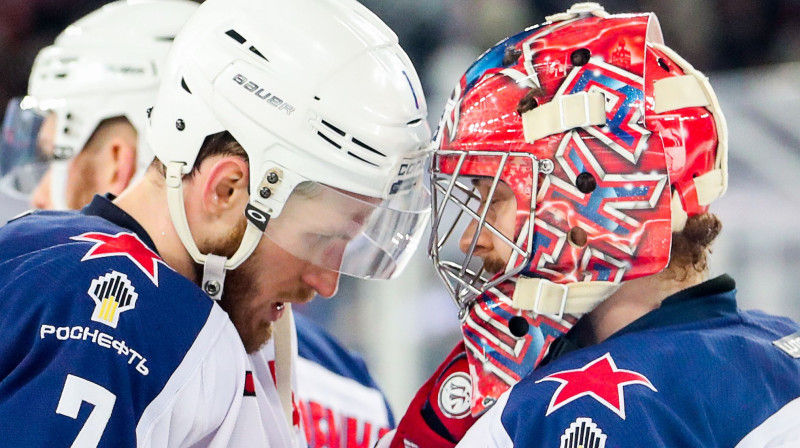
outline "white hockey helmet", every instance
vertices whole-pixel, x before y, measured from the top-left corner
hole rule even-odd
[[[310,181],[347,201],[348,193],[372,198],[372,210],[358,237],[349,242],[343,256],[327,268],[361,278],[389,278],[397,275],[418,243],[429,214],[428,198],[423,181],[431,131],[426,121],[427,109],[417,74],[393,32],[371,12],[354,0],[207,0],[174,41],[164,78],[150,121],[148,140],[157,157],[166,165],[169,204],[172,219],[189,254],[209,271],[208,254],[200,254],[190,232],[183,207],[180,178],[192,170],[205,137],[227,130],[247,152],[250,170],[250,201],[247,208],[248,228],[237,253],[223,263],[226,269],[234,269],[251,254],[266,228],[266,235],[294,255],[324,265],[315,255],[299,253],[313,245],[308,241],[293,247],[288,238],[273,234],[285,226],[277,219],[266,226],[270,218],[278,218],[296,186]],[[304,216],[302,220],[325,220],[325,216]],[[216,275],[225,275],[220,266],[215,267]]]
[[[13,195],[28,197],[48,167],[53,167],[51,195],[56,208],[66,208],[65,190],[67,163],[81,151],[102,121],[110,118],[126,117],[138,133],[137,158],[137,174],[141,174],[154,157],[144,140],[144,125],[158,89],[162,63],[176,34],[199,5],[188,0],[126,0],[111,3],[85,16],[64,30],[56,39],[54,44],[41,50],[36,57],[29,81],[28,96],[10,101],[4,123],[0,167],[5,191]],[[56,120],[53,148],[37,148],[37,136],[44,114],[54,113]]]

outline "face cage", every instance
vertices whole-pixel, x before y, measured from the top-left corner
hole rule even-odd
[[[517,242],[513,242],[492,225],[486,222],[486,216],[490,207],[480,207],[481,201],[474,186],[467,185],[459,181],[460,172],[467,157],[474,156],[497,156],[500,162],[487,197],[482,203],[490,204],[510,156],[509,152],[475,151],[447,151],[439,150],[433,155],[431,168],[432,228],[429,244],[429,253],[439,275],[459,309],[459,318],[463,320],[467,315],[469,308],[480,295],[515,276],[527,266],[531,260],[534,229],[533,211],[535,207],[539,173],[546,171],[546,161],[541,161],[531,154],[519,153],[512,157],[529,157],[532,168],[532,187],[529,207],[531,214],[518,231]],[[511,247],[512,253],[503,272],[495,274],[487,273],[482,265],[479,269],[472,269],[468,266],[474,261],[474,253],[480,234],[485,230],[489,231]],[[460,263],[444,259],[443,250],[452,237],[465,214],[469,220],[479,221],[468,249]],[[439,156],[458,156],[458,161],[452,175],[440,173],[437,161]],[[444,220],[445,210],[448,203],[454,204],[459,211],[449,227]],[[461,235],[456,235],[456,246]],[[517,205],[517,210],[523,208]],[[464,199],[457,196],[459,193]]]

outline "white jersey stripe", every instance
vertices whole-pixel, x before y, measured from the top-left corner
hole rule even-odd
[[[458,443],[457,447],[462,448],[485,448],[489,447],[506,448],[513,448],[513,443],[502,424],[501,417],[508,400],[510,389],[500,396],[498,400],[467,432],[462,440]]]
[[[800,442],[800,398],[796,398],[790,402],[752,431],[737,444],[735,448],[764,448],[797,447]]]
[[[365,386],[352,379],[334,374],[318,364],[300,357],[297,361],[298,396],[304,400],[308,400],[325,405],[330,408],[340,410],[350,417],[380,425],[384,428],[389,426],[385,403],[379,390]]]

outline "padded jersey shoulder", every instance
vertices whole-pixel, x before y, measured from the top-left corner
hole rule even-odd
[[[98,217],[72,212],[38,212],[15,220],[0,229],[0,398],[0,433],[16,434],[33,447],[40,443],[30,438],[41,437],[41,441],[68,439],[81,427],[75,421],[56,414],[55,409],[70,377],[93,384],[115,396],[114,413],[108,424],[112,434],[117,434],[119,446],[135,446],[135,436],[130,429],[161,390],[181,363],[208,320],[213,304],[196,286],[170,268],[134,233]],[[42,430],[37,433],[23,431],[22,421],[42,421]]]
[[[800,387],[795,380],[800,374],[800,360],[794,359],[774,346],[773,341],[797,331],[798,325],[790,320],[759,313],[743,312],[727,317],[625,334],[598,345],[577,350],[535,371],[512,389],[499,415],[503,428],[515,445],[523,446],[536,440],[557,445],[561,440],[592,436],[606,441],[606,446],[733,446],[749,432],[800,395]]]

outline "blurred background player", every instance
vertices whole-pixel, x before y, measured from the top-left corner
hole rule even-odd
[[[269,283],[275,287],[274,296],[289,301],[308,301],[313,290],[318,290],[325,295],[332,295],[338,282],[338,273],[331,269],[354,267],[340,262],[349,258],[343,253],[346,244],[361,231],[389,232],[393,236],[395,230],[408,230],[408,238],[399,245],[376,247],[372,254],[364,253],[364,261],[375,263],[349,271],[355,275],[385,277],[396,275],[402,269],[404,249],[413,249],[418,239],[418,230],[424,226],[427,211],[426,200],[421,182],[423,151],[427,130],[424,120],[425,106],[413,69],[405,56],[396,44],[396,38],[377,18],[354,2],[345,5],[324,4],[320,20],[327,20],[326,14],[341,18],[340,25],[322,30],[341,44],[341,49],[356,57],[359,70],[365,70],[395,86],[381,92],[389,109],[397,109],[393,119],[389,110],[382,117],[392,129],[377,135],[361,132],[365,141],[355,140],[363,151],[375,151],[382,159],[379,164],[359,158],[357,149],[344,156],[347,160],[355,160],[367,166],[365,177],[372,179],[372,187],[376,186],[375,180],[390,181],[372,196],[359,194],[349,195],[342,189],[334,190],[322,185],[308,182],[316,173],[335,186],[337,180],[330,177],[317,166],[317,172],[306,175],[293,173],[288,169],[303,155],[278,154],[278,158],[288,165],[282,173],[290,177],[289,181],[300,183],[301,197],[287,201],[295,185],[273,181],[271,176],[264,180],[282,194],[287,210],[298,220],[302,211],[312,211],[338,227],[332,229],[319,225],[302,233],[283,227],[289,218],[272,220],[271,228],[277,226],[282,230],[271,232],[272,238],[285,237],[285,244],[294,251],[310,259],[300,260],[276,245],[266,259],[278,257],[285,262],[275,265],[282,267],[281,271],[272,271],[272,275],[260,274],[260,277],[269,277]],[[142,48],[142,34],[137,32],[135,40],[125,33],[126,27],[114,22],[114,15],[122,13],[129,19],[132,13],[147,16],[143,11],[149,9],[151,14],[163,15],[160,2],[142,2],[123,6],[113,5],[67,30],[54,46],[44,51],[56,56],[37,64],[32,77],[37,77],[37,67],[49,65],[42,77],[54,82],[68,78],[70,82],[49,98],[46,89],[36,89],[42,85],[32,82],[30,97],[19,107],[28,113],[34,108],[46,113],[40,119],[29,113],[8,115],[17,126],[7,126],[7,135],[26,135],[20,130],[27,130],[27,140],[40,150],[38,156],[35,151],[27,152],[44,160],[58,159],[45,174],[35,196],[38,205],[51,205],[58,204],[76,207],[87,199],[86,194],[107,190],[117,193],[130,181],[134,171],[131,166],[138,148],[140,159],[153,158],[145,154],[146,145],[136,142],[141,120],[137,110],[144,116],[148,101],[152,103],[160,65],[160,59],[175,33],[163,33],[163,29],[152,30],[154,44],[151,52],[134,61],[124,61],[118,50],[126,45]],[[300,351],[305,357],[328,367],[330,371],[324,370],[321,366],[305,362],[298,363],[301,369],[311,370],[309,374],[299,373],[301,377],[314,379],[307,388],[297,389],[302,393],[307,390],[308,403],[299,402],[300,410],[306,409],[310,415],[302,415],[312,446],[316,444],[340,443],[344,446],[367,444],[391,425],[391,416],[385,402],[358,358],[345,353],[337,343],[306,321],[300,321]],[[269,322],[286,313],[284,300],[268,300],[264,303],[263,291],[253,293],[256,297],[248,302],[243,299],[246,280],[252,280],[256,274],[252,271],[247,274],[240,275],[231,292],[225,295],[221,303],[233,318],[249,352],[253,352],[251,359],[256,370],[272,362],[272,355],[267,347],[256,353],[269,336]],[[237,200],[244,197],[238,190],[249,187],[243,183],[242,168],[247,166],[246,160],[255,156],[242,149],[230,135],[218,133],[203,146],[208,151],[219,151],[217,158],[224,158],[233,152],[237,157],[238,183],[229,193],[237,192]],[[236,24],[248,30],[253,25],[235,17],[227,17],[228,21],[221,26],[233,27],[224,31],[217,45],[224,55],[225,50],[246,65],[249,56],[267,60],[252,43],[243,56],[238,53],[241,37],[236,30]],[[82,212],[89,215],[96,214],[103,216],[116,215],[123,225],[142,230],[131,217],[123,214],[105,199],[97,198]],[[26,189],[22,182],[31,182],[23,163],[15,163],[7,170],[6,185],[21,190]],[[160,195],[150,194],[156,189],[165,187],[157,168],[152,168],[151,179],[140,182],[139,193],[150,199]],[[297,237],[327,238],[327,244],[316,241],[324,250],[320,255],[302,251],[305,242]],[[263,105],[273,107],[278,99],[251,88],[253,83],[237,83],[248,93],[253,92]],[[105,91],[90,93],[99,83],[96,77],[104,73],[97,68],[106,68],[110,78],[119,83],[113,86],[104,85]],[[204,283],[206,291],[219,297],[222,284],[217,270],[216,277]],[[207,126],[212,126],[209,112],[199,114],[193,109],[184,123],[200,123],[192,118],[198,118]],[[274,5],[260,5],[256,2],[242,2],[239,14],[261,8],[274,12]],[[136,103],[120,102],[131,107],[120,106],[104,108],[107,103],[114,103],[117,95],[138,96]],[[365,47],[351,36],[368,32],[374,39],[375,48]],[[337,205],[337,212],[327,214],[312,206],[324,198],[324,203]],[[236,237],[226,237],[224,242],[211,243],[201,240],[200,245],[229,247],[236,241]],[[310,5],[300,5],[297,9],[291,8],[280,11],[295,19]],[[339,418],[343,425],[340,440],[330,440],[335,431],[331,427]],[[219,17],[210,12],[201,18],[199,27],[211,25]],[[150,219],[154,218],[150,207],[140,201],[133,201],[133,208],[141,207]],[[4,149],[3,154],[19,157],[24,153],[16,148]],[[269,380],[272,368],[265,368],[256,379]],[[82,136],[68,126],[75,123],[84,126],[85,134]],[[260,233],[249,231],[251,245],[259,243]],[[79,75],[92,74],[94,83],[87,86]],[[107,42],[92,35],[90,30],[109,38],[109,30],[115,31]],[[177,83],[177,88],[188,92],[187,82],[181,78]],[[241,222],[233,232],[244,229],[244,207],[242,207]],[[271,251],[259,247],[257,251],[259,260]],[[288,116],[297,111],[287,106],[279,111]],[[380,155],[365,142],[373,144],[387,152]],[[215,158],[214,154],[203,154],[197,159],[199,165],[205,158]],[[390,138],[393,146],[383,149],[383,138]],[[371,235],[370,242],[382,243],[381,235]],[[192,134],[194,138],[201,137],[202,129],[194,128]],[[324,107],[330,107],[331,100],[326,101],[314,96]],[[36,131],[36,120],[43,120],[42,132]],[[196,272],[184,269],[181,273],[191,278]],[[87,174],[96,175],[92,183],[85,183]],[[139,8],[137,13],[125,12],[126,7]],[[295,68],[291,61],[281,61],[285,67]],[[359,112],[360,106],[350,104],[351,112]],[[298,425],[300,417],[296,413],[290,420]],[[394,106],[392,100],[400,99],[407,103]],[[11,138],[19,146],[26,141],[20,138]],[[398,117],[403,118],[399,126],[390,123]],[[93,101],[93,107],[81,110],[81,106]],[[392,208],[395,204],[411,206],[407,209]],[[165,253],[165,258],[182,261],[180,256],[173,257]],[[195,44],[191,37],[186,37],[187,46]],[[238,131],[243,139],[249,137],[246,131]],[[320,427],[324,427],[327,438],[321,437]],[[260,48],[270,50],[270,46],[261,42]],[[64,196],[65,191],[67,198],[50,199],[59,194]],[[247,216],[255,216],[258,212],[250,209]],[[149,242],[147,235],[140,232],[141,239]],[[174,244],[180,240],[173,229]],[[18,226],[29,218],[23,218],[14,224]],[[246,392],[255,385],[245,383]],[[104,47],[109,42],[117,51]],[[386,196],[388,200],[381,204],[380,196]],[[212,41],[221,36],[205,36]],[[62,170],[61,176],[53,175],[58,169]],[[157,240],[162,241],[165,235],[163,231]],[[176,125],[176,133],[185,130]],[[163,204],[162,210],[167,214],[167,205]],[[345,214],[351,210],[358,210],[352,215]],[[372,126],[369,131],[382,131]],[[294,41],[303,47],[307,43]],[[322,140],[324,145],[331,145],[327,140]],[[221,194],[212,198],[218,202]],[[148,20],[142,20],[139,24],[147,24]],[[205,7],[213,10],[218,5]],[[268,212],[278,215],[273,208]],[[326,115],[317,109],[314,113]],[[263,385],[269,395],[269,386]],[[139,109],[142,100],[146,104]],[[138,195],[135,189],[131,196]],[[303,279],[294,279],[297,274]],[[315,12],[320,5],[313,6]],[[125,35],[129,40],[119,38]],[[341,185],[348,188],[354,185]],[[76,138],[80,144],[74,144]]]
[[[474,394],[461,415],[453,415],[447,401],[430,402],[442,418],[429,419],[424,406],[403,417],[397,431],[405,441],[417,442],[417,434],[436,432],[439,439],[461,438],[465,423],[480,417],[458,446],[795,446],[800,439],[799,326],[789,319],[737,308],[735,282],[728,274],[709,279],[707,256],[722,224],[707,208],[727,189],[727,126],[708,79],[664,44],[655,14],[608,14],[596,3],[582,3],[499,43],[479,58],[461,79],[441,121],[432,172],[434,222],[431,251],[441,276],[462,310],[464,339]],[[532,330],[531,319],[562,320],[568,313],[580,317],[566,334],[554,340],[510,391],[497,395],[481,386],[486,376],[514,377],[506,373],[528,357],[524,351]],[[457,243],[462,255],[454,260],[447,241]]]
[[[127,19],[126,11],[147,9],[154,21],[170,21],[178,29],[188,18],[188,14],[165,14],[161,4],[155,1],[136,4],[124,2],[107,6],[74,24],[57,38],[55,44],[41,51],[32,70],[28,97],[12,99],[7,110],[0,151],[3,188],[12,195],[29,198],[33,207],[41,209],[78,209],[88,204],[95,194],[118,194],[145,171],[155,157],[143,138],[146,112],[155,100],[161,68],[173,38],[147,21],[134,23]],[[338,436],[342,445],[374,442],[380,434],[394,426],[391,411],[360,356],[347,350],[319,326],[298,313],[296,320],[298,334],[299,368],[298,404],[308,442],[312,447],[333,442],[332,437]],[[176,1],[184,11],[190,11],[197,4]],[[305,388],[304,379],[314,380]]]

